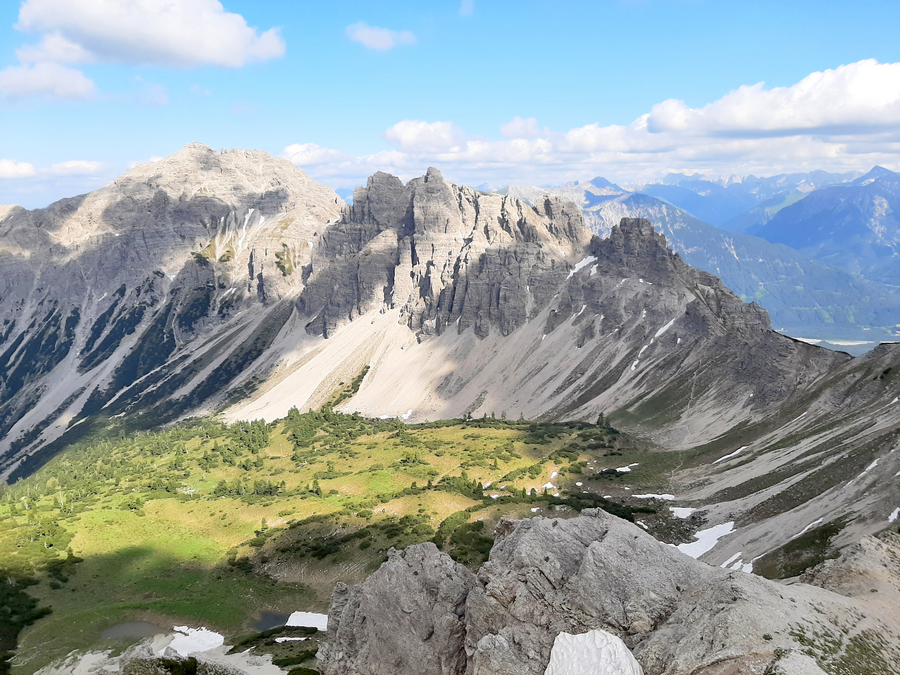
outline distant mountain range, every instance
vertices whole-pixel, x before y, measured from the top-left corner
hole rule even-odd
[[[755,224],[747,231],[771,242],[785,244],[811,257],[870,279],[900,286],[900,174],[876,166],[871,172],[848,183],[829,186],[812,192],[803,198],[777,211],[768,221]]]
[[[770,242],[765,238],[715,227],[683,209],[644,192],[631,192],[602,178],[555,187],[509,186],[498,191],[534,203],[549,193],[572,200],[582,208],[588,227],[603,237],[623,217],[640,217],[648,219],[666,235],[669,245],[690,264],[718,276],[746,301],[756,300],[769,312],[776,327],[792,335],[868,340],[896,339],[896,324],[900,322],[900,288],[856,274],[851,267],[833,265],[831,260],[817,260],[806,251],[799,251],[784,242]],[[715,204],[714,195],[731,194],[729,203],[765,197],[782,188],[789,191],[769,198],[747,213],[758,213],[770,202],[789,202],[804,195],[796,190],[815,183],[830,185],[826,190],[840,190],[828,183],[845,176],[818,172],[762,179],[751,178],[722,185],[689,177],[677,185],[670,185],[679,177],[671,175],[656,187],[682,190],[678,194],[691,193],[688,187],[704,191],[704,195],[695,195],[706,207],[724,209],[723,203]],[[873,189],[868,182],[862,189]]]
[[[856,173],[836,174],[821,171],[807,173],[787,174],[761,178],[752,175],[745,177],[727,177],[711,180],[696,175],[670,174],[660,182],[629,186],[631,191],[638,192],[659,198],[691,214],[700,220],[725,229],[740,231],[740,216],[764,204],[778,203],[790,195],[803,195],[823,187],[848,181],[855,177]]]

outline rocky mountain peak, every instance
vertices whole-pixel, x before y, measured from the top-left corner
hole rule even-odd
[[[577,206],[564,200],[549,196],[533,207],[514,198],[480,192],[448,182],[433,167],[424,175],[405,184],[389,174],[377,173],[355,191],[353,203],[322,235],[309,285],[298,302],[303,313],[314,317],[307,327],[310,333],[330,336],[341,325],[374,308],[400,308],[406,323],[422,337],[442,333],[448,325],[455,324],[461,333],[474,324],[477,335],[484,337],[494,328],[507,335],[546,305],[572,266],[582,256],[590,239]]]

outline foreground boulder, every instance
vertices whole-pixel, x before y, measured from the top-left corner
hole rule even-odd
[[[900,559],[900,538],[890,536],[855,547],[847,560],[848,571],[841,572],[843,560],[830,562],[816,580],[826,587],[832,579],[856,588],[877,582],[879,593],[847,595],[807,584],[783,585],[748,574],[705,565],[656,540],[632,524],[596,509],[570,519],[501,520],[489,561],[474,575],[428,543],[395,554],[359,588],[337,587],[329,613],[329,645],[320,651],[320,665],[326,675],[433,673],[451,675],[545,675],[557,637],[603,630],[622,639],[647,675],[748,675],[770,673],[888,675],[900,672],[900,618],[893,594],[899,592],[897,571],[884,571]]]
[[[322,672],[349,675],[376,675],[383,672],[398,675],[461,675],[466,670],[465,637],[465,610],[468,594],[477,584],[475,576],[465,567],[455,562],[431,543],[411,546],[402,552],[392,550],[387,561],[360,586],[350,588],[343,584],[336,586],[329,611],[328,644],[320,649],[318,657]]]

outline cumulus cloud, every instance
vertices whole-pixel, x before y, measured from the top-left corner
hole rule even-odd
[[[103,163],[95,161],[71,160],[52,165],[47,172],[52,175],[57,176],[90,175],[97,175],[104,167]]]
[[[17,162],[6,159],[0,159],[0,178],[14,179],[19,178],[29,178],[37,176],[51,176],[55,177],[74,176],[97,176],[105,167],[103,163],[95,161],[73,160],[53,164],[49,167],[37,169],[33,164],[25,162]]]
[[[40,63],[44,62],[73,64],[86,62],[92,60],[92,55],[80,45],[65,38],[60,33],[54,32],[43,36],[38,44],[24,46],[16,50],[17,58],[23,63]]]
[[[461,16],[471,16],[474,12],[474,0],[462,0],[461,6],[459,12]]]
[[[385,170],[405,178],[420,175],[429,164],[440,167],[447,175],[471,184],[486,182],[560,183],[602,175],[615,181],[646,180],[662,176],[668,171],[773,175],[780,172],[822,169],[837,171],[866,170],[877,164],[900,169],[900,64],[882,64],[868,60],[809,75],[792,87],[768,88],[760,83],[740,88],[701,108],[691,108],[676,100],[663,101],[629,124],[591,123],[564,131],[541,129],[536,119],[516,117],[500,127],[501,139],[491,140],[469,135],[449,121],[402,120],[385,131],[382,137],[395,148],[381,153],[348,158],[334,149],[334,161],[322,161],[309,170],[311,175],[330,181],[360,184],[374,171]],[[325,150],[314,145],[318,157],[328,157]]]
[[[32,164],[23,162],[17,162],[13,160],[5,159],[0,159],[0,178],[22,178],[34,176],[36,173],[36,169]]]
[[[37,45],[19,50],[18,55],[23,62],[50,61],[58,63],[111,62],[187,67],[210,65],[235,68],[254,61],[264,61],[285,54],[285,43],[276,27],[262,32],[249,26],[241,15],[227,12],[218,0],[52,0],[26,0],[21,5],[16,28],[25,32],[43,34]]]
[[[450,122],[436,122],[430,123],[417,120],[402,120],[385,131],[383,136],[385,140],[408,152],[445,152],[460,146],[466,139],[465,133]]]
[[[397,31],[371,26],[363,22],[359,22],[346,27],[346,34],[352,41],[357,42],[370,49],[385,51],[389,50],[396,46],[406,44],[412,44],[416,42],[415,34],[407,30]]]
[[[285,52],[285,43],[276,27],[262,32],[248,25],[242,15],[226,12],[219,0],[27,0],[23,0],[15,29],[39,35],[38,41],[15,50],[20,63],[0,71],[0,95],[9,100],[40,96],[53,99],[88,99],[96,93],[96,85],[80,71],[66,66],[87,63],[118,63],[184,67],[208,65],[233,68],[282,56]],[[159,84],[146,84],[134,98],[143,105],[165,105],[168,101],[168,93]]]
[[[702,108],[689,108],[682,101],[671,99],[654,106],[647,121],[648,131],[700,135],[727,135],[739,137],[755,137],[763,135],[787,136],[805,133],[831,134],[842,133],[866,133],[900,124],[900,63],[882,64],[872,58],[821,72],[812,73],[793,86],[766,89],[764,83],[743,86]]]
[[[509,122],[501,125],[500,131],[503,136],[509,138],[536,138],[542,135],[536,118],[523,118],[516,116]]]
[[[96,94],[96,85],[78,70],[54,63],[36,63],[34,64],[8,67],[0,72],[0,95],[9,100],[15,100],[38,96],[53,99],[89,99]]]

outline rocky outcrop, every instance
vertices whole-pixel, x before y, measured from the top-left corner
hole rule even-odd
[[[394,675],[462,675],[465,671],[465,611],[467,596],[476,583],[474,575],[467,569],[440,552],[433,543],[414,545],[401,552],[391,549],[388,560],[361,586],[352,588],[340,583],[335,590],[329,612],[328,644],[322,647],[318,655],[320,666],[326,672],[348,675],[375,675],[388,672]]]
[[[467,587],[463,605],[454,611],[465,631],[464,651],[457,640],[441,640],[457,670],[423,669],[417,672],[466,673],[470,675],[543,675],[550,660],[554,642],[561,633],[580,635],[599,629],[622,638],[647,675],[747,675],[778,672],[822,674],[843,672],[886,675],[900,672],[900,618],[895,606],[802,584],[786,586],[744,573],[709,566],[657,541],[635,526],[596,509],[570,519],[535,518],[521,521],[500,521],[490,559],[477,573],[477,582],[469,586],[466,573],[456,568],[454,587]],[[420,616],[446,613],[446,602],[436,594],[422,595],[418,578],[437,566],[452,567],[451,559],[430,548],[426,557],[414,547],[400,566],[398,553],[359,589],[337,588],[329,615],[329,642],[321,653],[325,675],[344,673],[386,674],[414,671],[398,670],[393,657],[422,651],[428,663],[438,663],[428,631],[404,619],[402,606],[413,606]],[[895,565],[900,546],[895,536],[871,545],[878,554],[852,553],[850,567],[859,569],[861,556],[872,570]],[[384,633],[379,653],[369,648],[371,626],[391,625],[406,628]],[[817,574],[834,576],[834,562]]]
[[[571,202],[549,197],[532,207],[509,197],[489,195],[446,182],[437,169],[429,168],[425,176],[402,184],[397,178],[380,172],[370,178],[365,188],[356,189],[352,206],[322,236],[309,286],[301,295],[298,306],[304,315],[313,316],[306,330],[312,334],[333,335],[340,326],[376,308],[399,308],[403,321],[421,337],[441,333],[452,325],[460,334],[473,326],[477,336],[485,337],[493,328],[507,336],[545,307],[590,239],[577,209]]]

